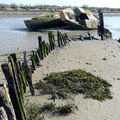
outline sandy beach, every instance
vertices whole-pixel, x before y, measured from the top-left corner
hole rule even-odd
[[[119,107],[120,109],[120,100],[119,102],[120,94],[120,63],[120,43],[114,40],[103,40],[105,41],[97,40],[88,40],[82,41],[75,39],[77,41],[72,41],[62,48],[57,48],[53,51],[42,61],[41,60],[42,66],[38,68],[37,69],[33,75],[33,82],[34,84],[41,80],[48,74],[52,72],[56,72],[72,70],[77,69],[82,69],[93,74],[102,78],[109,82],[112,86],[110,89],[112,93],[113,99],[108,100],[101,102],[90,98],[85,99],[83,95],[81,94],[74,96],[73,95],[73,99],[61,100],[56,100],[56,105],[62,105],[66,103],[74,103],[79,108],[74,113],[64,117],[63,116],[57,117],[59,116],[53,116],[50,114],[45,114],[45,120],[97,120],[119,120],[120,116]],[[32,104],[33,103],[41,104],[53,102],[48,95],[35,96],[31,96],[28,88],[28,92],[26,95],[26,103]],[[68,32],[69,37],[76,37],[81,34],[78,30],[73,32]],[[7,61],[7,56],[9,55],[1,55],[0,58],[0,63],[8,62]],[[0,70],[0,77],[2,81],[0,82],[6,82],[6,81],[1,69]],[[92,35],[96,35],[95,34],[94,30]],[[84,34],[84,32],[81,33]],[[36,93],[37,95],[37,90]]]
[[[57,72],[70,70],[77,69],[83,69],[94,74],[95,75],[100,77],[106,80],[110,83],[112,84],[111,90],[113,98],[113,99],[100,102],[96,100],[83,98],[83,95],[78,95],[73,97],[73,100],[56,100],[57,105],[66,103],[67,102],[73,102],[78,106],[78,110],[76,110],[74,114],[69,115],[65,117],[54,117],[50,115],[45,115],[45,119],[50,120],[57,120],[55,119],[62,120],[113,120],[119,120],[120,116],[119,108],[120,106],[119,95],[120,97],[120,71],[119,73],[120,67],[120,45],[117,41],[109,40],[102,41],[92,40],[89,40],[85,41],[71,41],[68,45],[63,48],[54,50],[53,52],[42,61],[42,66],[36,70],[34,74],[33,75],[33,82],[35,83],[43,79],[44,75],[53,72]],[[53,101],[49,100],[49,96],[34,96],[34,97],[27,95],[27,102],[32,103],[39,103],[41,104],[45,102],[51,102]],[[103,59],[106,58],[106,60]]]

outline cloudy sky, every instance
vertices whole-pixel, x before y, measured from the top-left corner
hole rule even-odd
[[[120,8],[120,0],[0,0],[0,3],[10,4],[13,3],[19,4],[32,5],[36,5],[40,4],[45,5],[43,4],[52,5],[61,5],[59,6],[65,5],[80,6],[85,5],[92,6],[103,7],[107,7]]]

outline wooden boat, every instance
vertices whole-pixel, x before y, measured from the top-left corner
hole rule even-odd
[[[84,8],[68,8],[70,9],[61,10],[63,11],[59,12],[59,16],[55,17],[54,15],[47,15],[46,17],[46,15],[38,17],[35,17],[30,20],[24,20],[25,24],[29,30],[36,30],[52,28],[52,29],[62,27],[60,28],[69,29],[96,29],[99,23],[99,21],[98,17],[91,12],[91,11],[83,9]]]

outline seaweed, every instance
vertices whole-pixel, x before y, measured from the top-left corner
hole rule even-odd
[[[101,78],[83,70],[71,70],[73,71],[68,71],[55,73],[51,73],[47,76],[45,77],[43,81],[39,81],[39,82],[35,84],[35,88],[39,90],[42,94],[51,94],[51,95],[55,94],[59,97],[57,98],[67,99],[70,93],[71,94],[75,95],[79,94],[83,94],[85,98],[90,98],[95,99],[101,101],[108,99],[112,99],[112,97],[110,89],[109,89],[112,85],[108,83],[108,82]]]

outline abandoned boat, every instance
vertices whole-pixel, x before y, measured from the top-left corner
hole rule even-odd
[[[24,20],[25,24],[29,30],[36,30],[52,28],[51,29],[57,28],[72,29],[76,30],[79,29],[96,29],[99,23],[99,21],[98,17],[89,10],[86,10],[82,8],[67,8],[69,9],[65,9],[60,12],[59,11],[59,15],[52,15],[54,14],[46,15],[42,15],[38,17],[35,17],[30,20]]]

